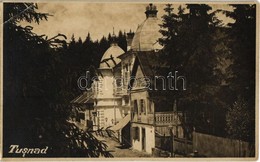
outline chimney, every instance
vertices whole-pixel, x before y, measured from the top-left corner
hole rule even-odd
[[[128,52],[131,48],[132,41],[134,36],[134,32],[133,32],[130,30],[131,31],[127,33],[126,42],[127,40],[127,50]]]
[[[157,17],[157,13],[158,11],[156,7],[156,6],[151,3],[146,7],[146,10],[145,15],[146,13],[146,18],[153,17]]]

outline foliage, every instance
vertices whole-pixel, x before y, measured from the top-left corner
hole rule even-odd
[[[197,130],[203,131],[208,133],[221,132],[213,128],[220,122],[216,120],[212,120],[212,114],[218,112],[219,113],[223,110],[218,110],[210,109],[210,107],[217,107],[222,104],[217,98],[216,94],[220,89],[221,83],[224,79],[219,79],[220,64],[218,53],[224,53],[225,45],[221,45],[220,39],[226,39],[219,36],[226,37],[222,34],[225,29],[220,29],[220,21],[215,17],[215,12],[209,13],[211,9],[210,5],[200,4],[188,4],[185,8],[179,6],[177,14],[175,14],[172,5],[168,4],[165,9],[166,13],[163,17],[163,23],[161,26],[161,32],[164,38],[159,41],[164,45],[163,54],[164,52],[164,61],[169,63],[170,71],[178,71],[179,75],[186,76],[187,91],[177,91],[169,92],[174,94],[172,95],[165,94],[171,96],[178,101],[178,109],[184,111],[190,111],[193,115],[192,120],[193,126],[195,126]]]
[[[112,157],[112,156],[107,149],[107,145],[101,141],[100,141],[89,131],[84,132],[84,131],[79,129],[72,123],[68,123],[68,122],[61,124],[62,121],[53,121],[53,120],[48,123],[45,123],[41,121],[37,121],[33,129],[36,130],[41,138],[36,139],[35,143],[45,146],[46,144],[53,143],[49,149],[51,150],[50,154],[47,156],[51,157],[55,157],[59,156],[66,157]],[[56,130],[55,132],[56,136],[55,138],[45,138],[48,137],[53,137],[53,130]],[[49,124],[47,125],[42,125],[44,124]]]
[[[230,46],[232,55],[231,54],[232,63],[229,67],[228,72],[232,74],[228,81],[233,94],[235,96],[234,100],[229,100],[233,104],[234,102],[234,109],[238,109],[237,110],[238,115],[236,119],[232,118],[227,118],[228,129],[232,136],[236,138],[243,139],[249,141],[254,142],[255,136],[255,91],[256,55],[256,5],[252,4],[244,5],[239,4],[237,5],[231,5],[234,9],[232,12],[228,11],[223,11],[227,16],[233,18],[236,22],[228,24],[230,28],[229,35],[231,40],[229,46]],[[237,129],[233,128],[237,127]]]
[[[233,64],[232,64],[229,69],[231,72],[233,76],[229,79],[231,88],[235,91],[235,93],[239,94],[246,99],[251,108],[254,108],[254,100],[255,92],[255,69],[256,63],[255,65],[256,54],[255,56],[256,50],[256,5],[230,5],[234,8],[233,12],[224,11],[228,17],[235,19],[235,23],[228,23],[231,28],[230,33],[231,40],[229,45],[231,48]]]
[[[235,11],[212,11],[211,5],[201,4],[187,4],[186,7],[179,6],[176,12],[170,3],[165,6],[165,13],[162,18],[163,20],[160,31],[163,37],[159,41],[164,46],[163,51],[162,62],[167,62],[169,67],[167,71],[178,71],[179,75],[186,76],[187,91],[166,91],[164,96],[168,96],[168,100],[177,100],[178,110],[190,113],[191,117],[190,126],[195,127],[197,131],[222,136],[226,136],[227,133],[225,129],[226,121],[226,115],[228,108],[232,106],[234,102],[238,100],[237,96],[241,96],[248,104],[247,110],[254,119],[255,62],[255,32],[256,28],[255,23],[255,5],[232,5]],[[221,12],[234,19],[235,23],[229,23],[228,26],[223,26],[222,22],[216,17],[216,12]],[[254,134],[253,126],[247,127],[251,135]],[[251,137],[247,139],[254,139],[253,135]]]
[[[16,24],[23,20],[29,22],[29,23],[34,22],[38,23],[39,24],[41,20],[47,20],[48,16],[50,16],[49,14],[45,13],[39,13],[35,11],[39,8],[38,7],[37,4],[31,3],[7,3],[9,4],[5,5],[4,15],[5,23],[9,23]]]
[[[227,128],[226,126],[227,131],[231,138],[236,139],[245,139],[243,140],[249,141],[250,131],[251,120],[252,120],[250,112],[248,111],[249,107],[248,103],[243,99],[239,98],[233,105],[233,106],[229,108],[227,114],[226,113]]]
[[[98,140],[89,132],[82,132],[73,124],[67,121],[71,113],[71,108],[69,103],[74,97],[80,93],[76,86],[77,86],[75,78],[79,77],[79,73],[87,69],[87,67],[95,65],[92,59],[87,59],[90,53],[83,53],[87,56],[82,57],[84,44],[88,47],[93,44],[89,36],[85,42],[81,43],[72,40],[68,47],[65,36],[61,34],[49,39],[44,35],[40,36],[32,32],[32,27],[29,26],[25,27],[20,26],[19,22],[24,20],[30,22],[34,21],[38,23],[42,20],[47,20],[49,14],[39,13],[36,11],[37,5],[33,3],[5,3],[4,6],[4,63],[3,77],[4,83],[3,89],[4,115],[3,113],[4,121],[4,156],[13,156],[8,153],[10,144],[17,144],[23,147],[42,147],[49,146],[48,154],[43,156],[52,157],[79,156],[80,157],[95,157],[100,156],[111,157],[110,153],[106,151],[106,145]],[[85,66],[73,66],[80,63]],[[79,50],[77,46],[82,46]],[[82,62],[83,58],[87,62]]]

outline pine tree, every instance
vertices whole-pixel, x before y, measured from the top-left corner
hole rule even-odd
[[[121,47],[125,52],[127,49],[127,44],[126,39],[126,35],[120,30],[118,34],[117,43],[118,41],[118,46]]]
[[[48,153],[43,157],[64,157],[68,156],[89,157],[109,156],[111,156],[106,150],[106,145],[98,140],[89,132],[83,132],[77,128],[74,124],[67,122],[69,118],[71,108],[69,104],[73,95],[71,80],[75,76],[74,69],[68,66],[78,64],[73,61],[78,61],[75,56],[77,43],[73,35],[68,49],[63,49],[62,46],[55,46],[51,45],[61,42],[60,37],[65,37],[61,34],[49,39],[45,36],[40,36],[32,32],[32,26],[23,27],[18,24],[22,21],[41,23],[40,21],[48,18],[48,14],[37,13],[37,5],[33,3],[5,3],[4,6],[4,49],[3,53],[4,57],[4,79],[3,92],[4,112],[3,116],[5,121],[3,125],[4,132],[3,155],[6,157],[14,155],[9,153],[9,146],[15,144],[29,148],[41,148],[49,145]],[[35,155],[38,157],[42,155]]]
[[[78,42],[79,45],[82,45],[83,43],[81,37],[79,37]]]
[[[84,45],[87,46],[92,43],[93,43],[89,32],[88,32],[87,36],[84,42]]]
[[[230,5],[235,9],[232,11],[223,11],[227,16],[232,18],[236,21],[233,23],[229,23],[230,31],[229,29],[230,45],[231,53],[230,57],[232,61],[229,71],[232,74],[228,82],[233,93],[234,98],[230,102],[230,107],[235,103],[239,103],[243,102],[247,103],[245,108],[244,106],[242,111],[247,111],[250,117],[249,124],[246,125],[247,133],[233,130],[231,129],[237,126],[234,123],[238,120],[245,120],[242,115],[238,115],[235,120],[229,116],[226,121],[229,122],[228,129],[230,135],[242,139],[252,142],[254,142],[255,136],[255,81],[256,63],[255,65],[256,57],[256,5],[254,4],[247,5],[241,4],[236,5]],[[238,108],[239,105],[237,106],[233,108]],[[237,136],[238,133],[241,136]],[[229,112],[232,113],[231,109]]]
[[[233,89],[239,94],[240,94],[248,101],[250,106],[254,107],[254,101],[255,91],[255,70],[256,40],[256,5],[231,5],[235,8],[233,12],[226,12],[227,16],[232,18],[236,21],[234,23],[230,23],[229,26],[231,27],[230,34],[232,41],[230,44],[232,52],[233,63],[230,69],[233,73],[233,77],[231,80]]]
[[[196,128],[196,130],[209,133],[219,133],[223,135],[224,128],[218,127],[219,123],[223,124],[225,117],[219,118],[214,117],[215,114],[221,114],[222,110],[218,107],[221,103],[217,96],[221,86],[221,82],[219,79],[216,71],[220,65],[218,51],[216,51],[216,47],[220,45],[220,43],[217,31],[223,32],[219,30],[220,26],[220,21],[216,21],[215,12],[209,13],[211,9],[210,5],[198,4],[188,4],[187,6],[188,12],[185,13],[183,7],[179,6],[177,15],[173,13],[173,9],[171,5],[167,5],[165,9],[166,13],[163,17],[163,23],[161,26],[161,32],[164,38],[159,41],[164,45],[163,54],[164,52],[164,61],[168,62],[169,67],[170,65],[169,71],[177,71],[186,77],[187,91],[170,92],[174,95],[166,95],[174,97],[177,100],[178,110],[188,111],[193,114],[191,119],[193,124]],[[218,128],[223,130],[215,130]]]

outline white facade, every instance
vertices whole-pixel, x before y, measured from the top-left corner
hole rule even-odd
[[[116,124],[125,116],[130,113],[130,108],[129,110],[130,105],[129,100],[125,100],[125,98],[116,94],[115,91],[117,86],[115,78],[120,78],[122,73],[121,68],[121,61],[118,57],[125,52],[114,42],[112,42],[111,45],[104,54],[101,60],[100,64],[100,68],[98,69],[100,73],[97,80],[93,82],[93,87],[95,95],[95,101],[94,108],[97,113],[97,117],[96,117],[94,122],[96,123],[96,129],[103,128],[107,128],[108,126],[112,126]]]
[[[94,107],[97,112],[97,117],[95,123],[98,123],[98,128],[105,128],[113,125],[120,121],[126,114],[134,114],[133,109],[130,113],[130,104],[133,108],[133,101],[138,102],[138,113],[131,117],[131,137],[130,141],[133,149],[146,152],[151,154],[152,150],[155,146],[155,127],[152,125],[153,121],[154,104],[147,98],[149,97],[146,91],[140,92],[132,92],[128,95],[128,87],[134,64],[136,57],[132,52],[152,51],[156,51],[162,48],[157,41],[161,35],[159,32],[159,21],[156,15],[157,11],[155,6],[151,5],[146,8],[146,19],[140,26],[139,24],[132,41],[131,39],[127,40],[128,44],[127,51],[129,52],[125,53],[114,41],[111,46],[104,54],[101,61],[99,70],[101,74],[98,77],[98,81],[93,82],[95,93],[95,99],[96,101]],[[142,74],[138,75],[141,69],[137,69],[137,77],[142,77]],[[118,84],[115,78],[121,78]],[[137,87],[131,90],[136,90]],[[131,46],[128,45],[130,41]]]
[[[132,133],[131,138],[132,148],[140,151],[144,151],[148,153],[152,154],[152,148],[155,148],[155,138],[154,115],[154,103],[149,99],[149,95],[146,89],[141,86],[141,87],[137,84],[133,83],[130,95],[131,95],[132,111],[131,129]],[[157,13],[156,6],[150,4],[146,9],[146,18],[144,22],[140,25],[138,27],[132,42],[132,50],[135,52],[139,52],[147,51],[145,52],[153,51],[157,52],[159,50],[163,47],[158,43],[158,39],[162,36],[159,32],[160,27],[159,26],[159,21],[157,17]],[[135,79],[143,78],[145,77],[139,65],[135,74]],[[133,62],[136,58],[132,58]],[[124,60],[121,61],[124,62]]]
[[[139,151],[144,151],[151,154],[152,152],[152,148],[156,147],[155,146],[155,131],[153,126],[151,125],[140,124],[132,123],[132,125],[131,127],[135,129],[138,129],[137,133],[140,134],[135,138],[132,137],[132,148]]]

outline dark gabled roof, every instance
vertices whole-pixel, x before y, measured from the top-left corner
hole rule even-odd
[[[145,77],[150,79],[151,82],[150,83],[151,87],[154,87],[154,80],[155,76],[161,76],[165,77],[168,75],[169,71],[168,72],[169,67],[165,65],[167,64],[166,63],[161,61],[163,59],[160,59],[162,53],[159,51],[160,52],[150,51],[139,51],[134,53],[136,57],[131,75],[133,77],[137,76],[136,75],[137,69],[139,65]],[[154,94],[159,94],[161,93],[159,89],[159,91],[150,90],[147,92],[151,93],[151,96],[159,96]],[[131,87],[132,87],[134,80],[131,80],[129,89]]]
[[[128,51],[123,54],[122,54],[116,58],[122,59],[121,60],[131,54],[133,54],[133,52],[134,51],[130,50]]]
[[[166,62],[162,62],[160,58],[162,53],[161,51],[157,52],[153,51],[139,51],[134,53],[137,59],[135,60],[138,61],[144,75],[148,77],[153,77],[157,75],[157,76],[162,75],[162,69],[164,68],[168,68],[165,63]]]
[[[135,54],[137,59],[138,59],[139,63],[140,66],[144,75],[144,76],[148,77],[152,77],[153,75],[153,73],[151,61],[150,59],[154,59],[152,58],[156,56],[155,55],[153,52],[138,52]],[[153,62],[153,64],[157,64],[157,62]],[[149,56],[150,54],[149,59],[147,55],[149,54]]]

